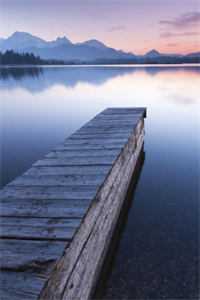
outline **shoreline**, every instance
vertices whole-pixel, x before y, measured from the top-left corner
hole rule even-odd
[[[0,69],[13,68],[57,68],[63,67],[62,68],[68,67],[72,68],[71,67],[77,68],[78,67],[200,67],[200,63],[183,63],[181,64],[76,64],[50,65],[27,65],[29,64],[23,65],[1,65],[0,63]]]

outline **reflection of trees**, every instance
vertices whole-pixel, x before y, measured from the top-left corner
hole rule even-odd
[[[58,84],[67,87],[73,88],[80,83],[87,83],[93,85],[102,85],[107,81],[112,79],[130,74],[135,74],[140,75],[140,72],[150,76],[156,76],[162,73],[174,73],[186,71],[192,74],[200,74],[200,68],[196,66],[184,67],[156,66],[83,66],[74,66],[61,66],[59,67],[55,66],[41,67],[43,66],[11,67],[4,67],[0,68],[0,88],[12,89],[13,88],[20,87],[33,92],[40,92]],[[15,79],[13,80],[8,80],[9,79]]]
[[[12,78],[16,80],[20,80],[22,78],[27,76],[32,77],[36,77],[36,78],[40,76],[41,75],[43,71],[41,67],[29,67],[25,68],[0,68],[0,79],[5,80]]]

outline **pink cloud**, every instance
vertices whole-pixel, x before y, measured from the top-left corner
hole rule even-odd
[[[165,25],[176,28],[187,28],[196,25],[200,24],[200,12],[190,12],[181,15],[173,19],[166,20],[162,20],[159,22],[161,25]]]

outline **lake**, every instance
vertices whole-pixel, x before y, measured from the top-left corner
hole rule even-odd
[[[125,106],[147,106],[147,117],[145,121],[146,132],[144,150],[144,160],[137,185],[130,197],[130,208],[124,224],[119,234],[119,238],[110,269],[106,277],[101,294],[102,299],[198,299],[199,287],[199,175],[199,159],[200,99],[199,95],[200,79],[200,66],[108,66],[68,67],[6,68],[0,69],[0,188],[28,169],[32,163],[39,159],[96,114],[108,107]]]

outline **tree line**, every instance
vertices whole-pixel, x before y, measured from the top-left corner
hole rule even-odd
[[[19,53],[15,52],[12,50],[8,50],[4,53],[0,52],[0,65],[33,65],[58,64],[64,64],[64,62],[59,60],[46,60],[42,59],[38,56],[36,56],[32,53]]]
[[[104,59],[104,58],[93,61],[69,61],[65,62],[61,60],[53,60],[55,59],[46,60],[42,59],[38,56],[36,56],[32,53],[17,53],[12,50],[8,50],[4,53],[0,52],[0,65],[57,65],[62,64],[70,65],[77,64],[114,64],[170,64],[193,63],[200,63],[200,59],[198,55],[196,57],[184,56],[170,56],[164,55],[166,56],[152,57],[144,57],[140,56],[130,59]]]

